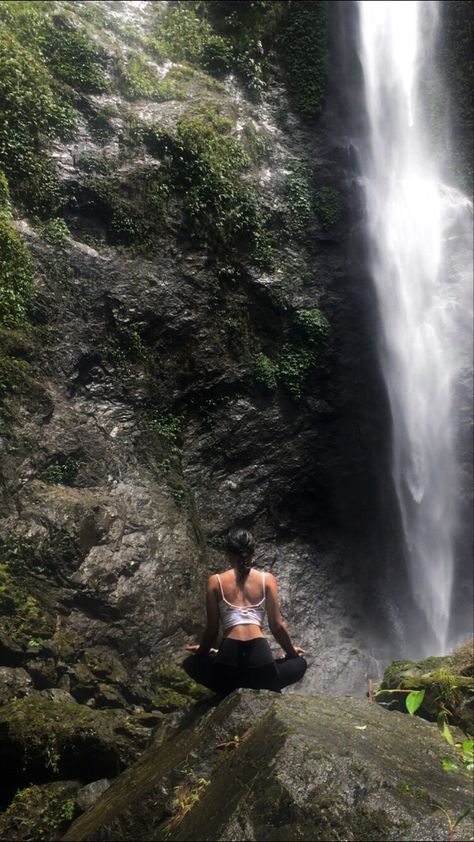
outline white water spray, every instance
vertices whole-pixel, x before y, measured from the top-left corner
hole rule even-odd
[[[438,10],[437,2],[360,0],[360,48],[370,135],[369,149],[361,161],[366,196],[371,246],[371,270],[377,293],[381,326],[381,359],[391,407],[393,430],[393,475],[400,506],[413,596],[426,620],[427,638],[417,642],[419,655],[445,653],[450,645],[449,628],[459,510],[460,480],[456,449],[459,426],[456,398],[459,385],[468,375],[472,346],[472,299],[470,289],[472,274],[472,204],[455,189],[441,184],[436,157],[417,99],[417,82],[426,62],[433,62]]]

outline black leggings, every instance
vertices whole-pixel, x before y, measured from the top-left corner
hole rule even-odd
[[[259,637],[246,641],[224,638],[216,655],[191,655],[185,659],[182,665],[187,674],[197,682],[222,695],[226,695],[238,688],[265,689],[279,692],[282,688],[297,682],[303,677],[307,667],[305,659],[300,656],[293,658],[274,659],[267,640]]]

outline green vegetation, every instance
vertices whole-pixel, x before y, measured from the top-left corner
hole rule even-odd
[[[122,94],[129,100],[133,101],[141,98],[145,98],[162,102],[169,100],[185,98],[185,94],[179,86],[168,80],[162,80],[153,67],[143,56],[138,53],[130,58],[125,66],[119,68],[119,87]]]
[[[22,34],[18,33],[21,42],[12,34],[10,23],[5,24],[13,8],[22,3],[2,3],[0,7],[0,99],[2,103],[2,120],[0,126],[0,166],[11,180],[14,198],[21,201],[33,212],[47,213],[59,205],[60,189],[51,163],[44,152],[47,142],[56,136],[71,137],[75,124],[75,113],[63,91],[58,87],[46,66],[39,56],[26,47]],[[43,4],[30,4],[36,7]]]
[[[4,176],[1,182],[3,208],[0,208],[0,253],[2,258],[0,266],[0,326],[9,327],[15,327],[25,323],[28,308],[33,292],[33,263],[28,250],[23,240],[13,226],[9,210],[8,185]]]
[[[257,131],[253,123],[249,122],[244,126],[242,134],[244,147],[247,152],[254,163],[258,165],[264,163],[268,163],[271,157],[272,145],[271,138],[268,133],[260,129]]]
[[[27,379],[30,366],[26,360],[20,359],[6,355],[0,355],[0,401],[8,396],[22,394],[27,384]]]
[[[175,134],[170,134],[157,126],[144,130],[144,140],[150,152],[163,161],[161,171],[168,183],[181,197],[191,231],[199,240],[212,246],[218,253],[238,257],[248,257],[262,264],[272,257],[264,218],[254,190],[242,182],[241,175],[249,167],[250,161],[241,144],[224,134],[228,124],[218,116],[209,113],[201,117],[180,120]]]
[[[0,817],[0,839],[33,839],[43,842],[61,837],[74,817],[75,805],[75,794],[81,784],[73,782],[64,782],[60,781],[41,785],[33,785],[18,791],[8,808]]]
[[[46,242],[52,245],[58,246],[63,245],[66,243],[70,235],[69,229],[63,218],[52,218],[40,226],[40,231],[41,235]]]
[[[277,384],[278,367],[268,356],[261,352],[259,352],[253,356],[255,372],[255,379],[269,390],[275,389]]]
[[[79,471],[84,461],[71,456],[63,460],[55,460],[49,464],[47,468],[41,473],[41,479],[46,483],[52,485],[62,484],[67,485],[74,485]]]
[[[295,321],[301,328],[307,339],[310,344],[317,344],[326,338],[329,332],[329,322],[322,312],[316,308],[311,309],[300,309],[295,312]]]
[[[306,117],[317,117],[321,112],[325,90],[326,80],[327,38],[327,9],[325,0],[297,0],[289,5],[282,41],[283,47],[283,58],[286,69],[288,85],[297,109]]]
[[[161,414],[151,419],[148,424],[149,430],[158,434],[171,446],[172,452],[180,452],[179,442],[182,431],[182,425],[183,421],[181,417],[170,414]]]
[[[318,217],[324,230],[328,231],[338,222],[341,216],[341,203],[339,191],[331,187],[323,187],[317,192],[315,200],[315,206]]]
[[[276,36],[279,21],[284,13],[285,3],[260,1],[256,2],[198,2],[187,0],[186,3],[169,4],[165,12],[158,8],[153,34],[147,44],[161,60],[168,57],[189,62],[218,77],[230,72],[237,75],[250,94],[258,95],[264,86],[265,57]]]
[[[253,357],[255,379],[268,390],[273,391],[279,383],[293,398],[298,399],[302,396],[306,379],[317,360],[317,351],[321,344],[326,338],[330,328],[328,320],[318,308],[296,310],[293,315],[294,320],[297,331],[292,341],[287,342],[280,348],[276,359],[272,359],[262,352],[255,353]]]
[[[286,230],[288,235],[292,238],[304,239],[308,232],[308,227],[311,215],[312,206],[311,203],[311,194],[308,168],[300,162],[295,162],[290,167],[291,173],[288,177],[285,189],[285,197],[287,208]]]
[[[26,636],[30,638],[34,636],[50,636],[52,630],[46,617],[41,611],[35,598],[27,591],[23,585],[12,576],[8,567],[2,562],[0,566],[0,625],[14,640],[20,636]]]
[[[281,382],[287,389],[293,398],[300,398],[303,392],[303,387],[310,370],[316,361],[315,351],[311,349],[294,346],[289,344],[286,344],[282,347],[278,362],[278,377]]]
[[[106,65],[106,54],[85,32],[72,28],[66,14],[62,14],[52,2],[27,2],[23,0],[8,0],[1,4],[0,18],[17,39],[31,52],[32,57],[44,64],[56,80],[88,93],[100,93],[108,90],[108,84],[103,71]]]
[[[86,113],[87,120],[92,137],[96,142],[103,143],[108,141],[114,133],[113,118],[119,117],[119,112],[117,106],[113,103],[95,107],[89,109]]]

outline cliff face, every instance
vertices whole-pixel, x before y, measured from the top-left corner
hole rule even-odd
[[[221,538],[232,524],[252,528],[258,541],[257,565],[279,574],[284,612],[295,639],[307,649],[310,662],[305,687],[361,692],[376,667],[367,650],[366,631],[377,627],[381,600],[377,573],[380,554],[389,559],[396,529],[385,516],[385,546],[380,544],[375,527],[388,508],[384,395],[378,378],[371,324],[373,303],[364,265],[363,220],[338,73],[328,73],[341,49],[337,14],[316,3],[246,5],[129,3],[14,5],[4,3],[5,55],[16,61],[25,86],[36,84],[51,111],[50,124],[37,129],[34,100],[25,104],[15,88],[5,90],[19,143],[23,132],[31,147],[25,160],[4,140],[2,157],[12,199],[5,199],[4,222],[31,254],[34,288],[23,295],[21,316],[5,307],[2,334],[3,362],[2,555],[8,587],[31,595],[38,618],[4,622],[8,650],[53,637],[68,640],[73,650],[39,687],[62,685],[76,693],[75,660],[83,660],[84,647],[106,647],[145,687],[156,664],[173,661],[203,625],[203,589],[207,573],[221,568]],[[40,644],[15,662],[39,660]]]

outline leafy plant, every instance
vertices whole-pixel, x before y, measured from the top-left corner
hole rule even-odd
[[[328,231],[338,222],[341,216],[341,208],[340,195],[339,191],[331,187],[323,187],[317,192],[315,200],[315,206],[318,217],[324,230]]]
[[[278,366],[267,356],[263,352],[259,352],[253,356],[253,360],[255,369],[255,377],[257,381],[263,385],[269,390],[275,389],[277,384],[277,380]]]
[[[322,312],[322,311],[316,308],[310,309],[301,309],[296,311],[295,316],[295,321],[302,329],[307,338],[311,344],[317,344],[326,338],[329,332],[330,325],[327,319]]]
[[[70,235],[68,227],[64,219],[60,218],[54,218],[44,223],[40,228],[41,235],[45,241],[52,245],[62,245],[66,243]]]
[[[282,348],[278,362],[278,378],[294,398],[300,398],[302,394],[305,381],[309,372],[315,361],[315,355],[314,350],[285,344]]]
[[[3,211],[0,215],[0,253],[2,257],[0,265],[0,325],[14,327],[25,323],[28,308],[33,292],[33,262],[28,249],[22,238],[16,231],[7,212]],[[22,363],[18,361],[17,366]]]
[[[288,85],[297,109],[306,117],[314,117],[320,114],[324,97],[326,82],[327,38],[327,8],[324,0],[296,0],[288,8],[282,42],[283,59],[286,69]]]
[[[287,211],[286,231],[290,237],[303,238],[307,233],[309,223],[311,214],[311,196],[308,173],[308,169],[300,162],[294,162],[290,168],[291,171],[286,183],[285,192]]]

